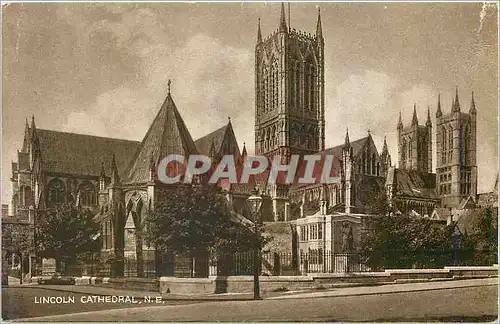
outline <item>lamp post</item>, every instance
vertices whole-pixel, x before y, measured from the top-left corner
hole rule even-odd
[[[262,198],[259,194],[257,189],[254,189],[251,196],[246,201],[249,209],[253,217],[255,228],[256,242],[254,250],[254,299],[260,299],[260,288],[259,279],[261,262],[260,255],[260,233],[259,229],[260,215],[260,210],[262,203]]]

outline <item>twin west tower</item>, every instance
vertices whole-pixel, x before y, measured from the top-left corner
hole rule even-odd
[[[477,115],[473,93],[468,113],[462,112],[457,89],[451,107],[451,111],[447,114],[443,114],[440,95],[438,99],[436,114],[436,192],[441,199],[441,206],[457,206],[466,198],[470,196],[475,197],[477,193],[476,129],[476,119]],[[428,173],[432,173],[432,149],[433,137],[431,117],[428,108],[425,126],[419,125],[415,105],[411,125],[404,128],[401,115],[397,126],[398,134],[398,147],[399,167],[405,169]]]

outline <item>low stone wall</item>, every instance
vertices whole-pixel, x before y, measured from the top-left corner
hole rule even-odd
[[[161,294],[184,294],[188,295],[197,294],[203,295],[204,294],[211,294],[215,293],[215,287],[216,285],[215,280],[208,278],[185,278],[165,277],[161,277],[159,281],[159,290]]]
[[[498,275],[498,265],[490,267],[491,266],[476,266],[466,267],[468,266],[445,267],[445,269],[450,271],[452,277],[465,277],[493,276]]]
[[[263,293],[280,290],[295,290],[324,287],[331,285],[348,283],[369,285],[374,284],[435,281],[440,280],[450,280],[477,277],[475,278],[498,276],[498,265],[481,267],[446,267],[442,269],[389,269],[382,272],[336,273],[326,273],[310,274],[306,276],[260,276],[260,289]],[[253,276],[230,276],[226,277],[216,276],[207,278],[188,278],[162,277],[158,279],[129,277],[123,278],[82,277],[75,280],[75,285],[97,285],[114,288],[147,291],[158,291],[162,294],[203,295],[217,293],[248,293],[253,291]]]
[[[324,287],[330,285],[347,283],[372,284],[418,282],[459,279],[463,277],[485,277],[498,275],[498,266],[491,267],[448,267],[444,269],[390,269],[380,272],[340,273],[310,274],[306,276],[263,276],[259,277],[261,292],[266,292],[280,290],[295,290]],[[222,293],[247,293],[253,291],[253,276],[234,276],[230,277],[212,277],[207,279],[160,277],[160,293],[165,294],[199,294]]]
[[[384,271],[389,274],[390,274],[391,280],[412,279],[422,279],[443,278],[447,278],[451,275],[449,270],[445,269],[388,269]]]

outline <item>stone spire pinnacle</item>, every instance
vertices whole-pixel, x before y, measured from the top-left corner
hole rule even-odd
[[[476,110],[474,96],[474,91],[472,91],[472,95],[470,108],[469,113],[472,114],[476,114]]]
[[[257,40],[257,44],[263,43],[262,42],[262,35],[261,31],[260,16],[258,19],[258,25]]]
[[[32,141],[36,142],[38,140],[37,131],[36,133],[35,117],[33,113],[32,117],[31,128],[31,133]]]
[[[346,130],[345,143],[345,147],[346,147],[350,146],[350,142],[349,138],[348,127]]]
[[[388,147],[386,139],[386,136],[384,136],[384,141],[383,146],[382,153],[385,152],[389,151],[388,150]]]
[[[316,35],[318,40],[322,39],[323,38],[322,33],[322,27],[321,18],[320,9],[318,5],[318,13],[317,26]]]
[[[24,140],[23,143],[22,152],[27,153],[29,152],[30,148],[31,141],[31,137],[28,120],[26,117],[25,124]]]
[[[418,121],[416,109],[416,103],[414,103],[414,108],[413,112],[412,123],[411,125],[413,126],[418,125]]]
[[[101,165],[100,178],[105,178],[106,174],[105,176],[105,171],[104,162],[102,162]]]
[[[279,31],[282,32],[286,32],[287,30],[287,26],[285,14],[285,9],[283,1],[281,4],[281,9],[280,22]]]
[[[111,170],[112,168],[111,179],[111,185],[120,185],[120,179],[118,173],[116,161],[114,152],[112,158],[112,163]]]
[[[458,95],[458,88],[457,86],[456,90],[454,103],[452,108],[452,112],[460,112],[460,107]]]
[[[426,125],[428,126],[432,125],[430,114],[430,108],[428,105],[427,110],[427,118]]]
[[[441,118],[442,116],[441,104],[440,99],[440,94],[438,94],[438,102],[436,114],[436,118]]]
[[[402,115],[402,114],[400,109],[399,116],[399,117],[397,129],[401,129],[403,128]]]
[[[246,157],[247,155],[246,143],[244,142],[243,142],[242,157]]]
[[[171,95],[171,80],[169,79],[167,83],[168,89],[168,95]]]

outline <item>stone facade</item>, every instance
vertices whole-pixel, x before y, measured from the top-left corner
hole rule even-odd
[[[296,234],[300,236],[306,225],[322,224],[322,238],[300,242],[301,250],[318,249],[321,244],[333,251],[338,251],[339,224],[348,223],[356,237],[356,227],[366,210],[368,199],[385,190],[391,203],[401,212],[413,212],[422,216],[429,215],[438,207],[459,207],[471,196],[473,203],[489,204],[495,197],[477,196],[476,129],[476,109],[473,96],[469,113],[462,113],[457,92],[450,114],[443,114],[440,100],[437,107],[436,143],[437,173],[432,173],[432,127],[429,109],[425,126],[419,126],[415,107],[411,125],[405,128],[400,118],[397,128],[399,168],[393,168],[386,141],[380,154],[369,132],[361,139],[351,140],[347,131],[344,144],[325,149],[324,39],[322,33],[321,16],[318,11],[315,35],[298,31],[287,25],[282,4],[278,30],[263,39],[259,23],[255,53],[255,151],[270,158],[279,154],[285,164],[292,154],[333,155],[333,170],[338,179],[328,184],[302,184],[268,183],[268,173],[253,177],[248,184],[219,183],[235,213],[244,217],[250,217],[245,202],[256,185],[263,196],[262,218],[263,222],[288,222],[297,227]],[[102,250],[119,256],[141,260],[153,249],[144,236],[147,211],[164,198],[169,187],[156,179],[155,167],[160,157],[170,154],[202,154],[210,156],[215,163],[224,155],[233,155],[240,167],[246,155],[246,147],[240,150],[230,119],[226,125],[199,139],[193,140],[172,97],[169,84],[167,96],[151,126],[141,142],[53,131],[36,128],[34,116],[30,125],[26,119],[23,145],[12,165],[12,215],[32,220],[36,213],[48,210],[61,203],[70,202],[92,210],[101,226],[103,242]]]

